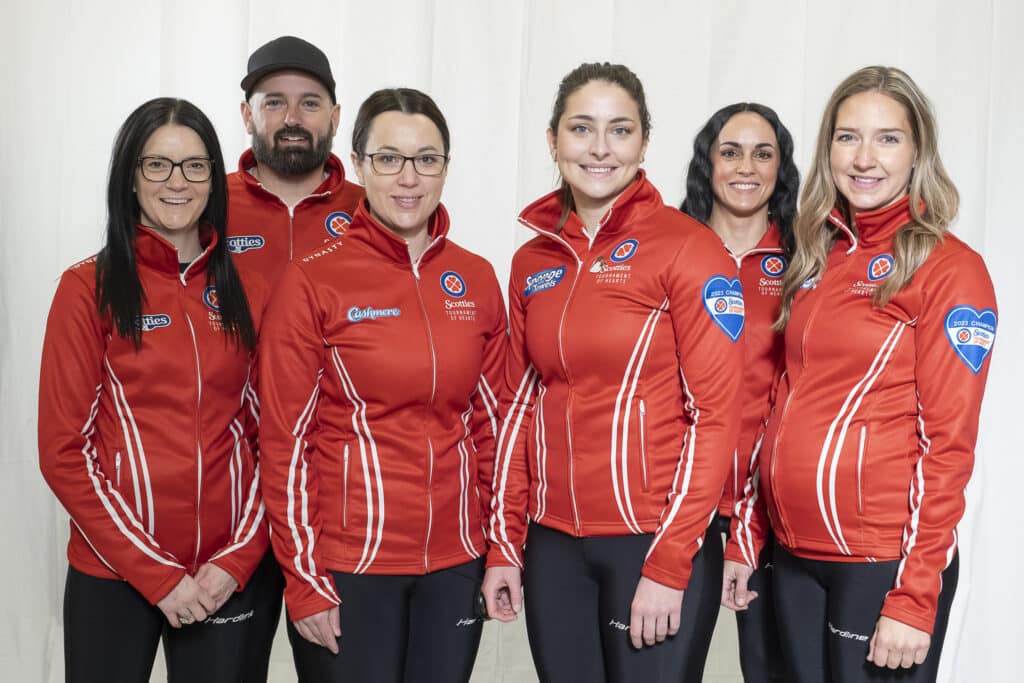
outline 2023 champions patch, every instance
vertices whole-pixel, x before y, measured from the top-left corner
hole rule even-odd
[[[543,270],[526,277],[526,286],[523,292],[524,297],[553,288],[559,284],[563,279],[567,270],[567,266],[563,265],[558,267]]]
[[[717,326],[735,343],[738,339],[743,329],[745,318],[745,309],[741,284],[738,278],[729,279],[721,275],[715,275],[706,282],[703,289],[703,297],[705,308]]]
[[[994,344],[997,326],[997,315],[992,309],[979,310],[969,305],[960,305],[951,309],[946,315],[944,325],[948,339],[955,352],[975,375],[980,371]]]

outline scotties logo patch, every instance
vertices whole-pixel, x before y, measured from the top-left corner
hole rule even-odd
[[[992,348],[996,336],[997,320],[996,313],[991,309],[978,310],[968,304],[955,307],[948,312],[945,319],[945,328],[949,342],[962,361],[976,374],[980,371]]]
[[[325,227],[327,232],[333,237],[341,237],[344,233],[348,226],[352,221],[352,217],[346,212],[331,212],[325,219]]]
[[[456,271],[445,271],[440,278],[440,286],[445,293],[452,297],[460,298],[465,296],[466,292],[466,285],[464,280]]]
[[[170,316],[166,314],[144,314],[139,317],[137,325],[143,332],[149,332],[160,328],[169,327],[172,321]]]
[[[881,254],[870,261],[868,268],[868,276],[869,280],[874,282],[884,279],[890,275],[893,269],[894,265],[893,257],[888,254]]]
[[[615,246],[610,256],[610,260],[615,263],[622,263],[632,258],[638,250],[639,242],[634,239],[627,239]]]
[[[215,286],[210,286],[206,287],[203,293],[203,301],[211,310],[219,312],[219,300]]]
[[[763,257],[760,264],[762,273],[768,277],[775,278],[781,278],[787,267],[787,262],[782,256],[775,254],[770,254]]]
[[[228,237],[227,242],[228,252],[235,254],[240,254],[248,251],[261,249],[265,246],[266,242],[262,236],[256,235],[238,235]]]
[[[705,283],[703,290],[703,298],[705,307],[714,322],[733,342],[737,341],[743,329],[745,317],[745,310],[741,284],[738,278],[730,279],[720,275],[715,275]]]

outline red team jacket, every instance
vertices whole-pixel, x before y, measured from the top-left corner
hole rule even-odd
[[[778,227],[772,222],[756,247],[739,256],[735,256],[743,291],[745,308],[745,321],[743,335],[745,342],[743,381],[737,401],[741,415],[739,435],[731,469],[718,510],[722,516],[732,516],[737,499],[741,497],[749,466],[750,458],[769,406],[769,391],[783,348],[783,336],[771,328],[778,316],[781,297],[782,277],[788,264],[783,254]]]
[[[135,246],[138,274],[146,295],[141,319],[142,345],[139,351],[97,314],[94,257],[70,267],[62,276],[50,311],[43,348],[39,405],[39,443],[41,472],[72,518],[68,560],[78,571],[101,578],[125,579],[153,605],[165,597],[186,573],[193,575],[202,564],[212,561],[244,585],[269,546],[255,453],[256,411],[252,353],[227,341],[221,329],[215,287],[206,285],[206,264],[217,234],[208,231],[204,253],[181,275],[175,248],[151,230],[139,226]],[[255,325],[259,327],[266,294],[261,278],[242,277]]]
[[[250,171],[257,165],[251,148],[240,156],[238,171],[228,175],[227,184],[229,196],[228,245],[236,264],[260,273],[270,285],[276,283],[288,262],[311,251],[340,235],[351,221],[356,207],[363,194],[363,188],[345,180],[344,169],[338,157],[332,154],[325,165],[327,177],[314,193],[290,209],[275,195],[264,188]]]
[[[523,210],[519,221],[539,234],[514,255],[510,287],[510,345],[502,398],[504,420],[498,447],[490,530],[489,565],[521,565],[527,519],[577,537],[655,533],[642,574],[659,583],[685,589],[691,572],[691,561],[716,510],[736,443],[738,416],[733,406],[742,372],[743,300],[735,267],[715,233],[665,203],[643,174],[614,202],[592,244],[574,212],[560,233],[553,231],[561,212],[560,191],[543,197]]]
[[[727,558],[754,566],[766,527],[765,508],[778,541],[797,556],[815,560],[862,562],[900,560],[896,582],[884,601],[881,614],[930,633],[933,628],[941,575],[957,548],[956,526],[964,510],[963,491],[971,474],[980,406],[998,319],[991,280],[980,256],[951,234],[944,237],[906,286],[881,309],[872,304],[873,289],[892,272],[892,236],[911,220],[908,198],[892,206],[856,215],[857,236],[836,211],[829,219],[841,232],[820,281],[808,281],[795,298],[785,334],[784,373],[744,500],[738,504]]]
[[[469,562],[486,551],[483,523],[489,500],[497,410],[496,390],[504,360],[507,326],[502,297],[491,264],[446,239],[450,219],[441,205],[430,221],[431,244],[417,263],[411,262],[406,243],[374,220],[362,204],[342,237],[288,265],[273,298],[261,339],[262,450],[264,486],[275,551],[286,577],[286,600],[292,621],[314,614],[340,602],[328,570],[375,574],[421,574]]]

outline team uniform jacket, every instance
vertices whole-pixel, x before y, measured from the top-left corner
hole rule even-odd
[[[144,290],[141,350],[112,330],[112,322],[98,315],[95,294],[95,256],[72,267],[62,276],[50,311],[43,348],[39,405],[39,443],[41,472],[72,518],[68,557],[71,566],[94,577],[128,580],[152,605],[164,598],[185,574],[193,575],[203,563],[212,562],[228,572],[243,587],[268,547],[255,443],[258,414],[255,387],[255,354],[228,341],[221,329],[215,286],[207,286],[206,265],[217,234],[207,231],[204,253],[180,274],[176,249],[153,231],[139,226],[135,242],[138,275]],[[266,293],[261,278],[242,276],[254,323],[260,324]]]
[[[840,233],[820,280],[807,282],[795,297],[785,335],[784,364],[773,411],[743,499],[737,506],[727,558],[753,566],[763,542],[767,513],[777,540],[797,556],[813,560],[866,562],[900,560],[896,581],[880,613],[928,633],[932,632],[941,573],[957,550],[956,526],[964,510],[964,489],[971,474],[979,412],[997,320],[996,305],[990,278],[980,256],[951,234],[944,236],[910,282],[881,309],[872,304],[873,289],[892,272],[892,237],[911,220],[908,198],[891,206],[856,215],[856,234],[836,211],[829,219]]]
[[[489,504],[497,414],[496,388],[504,361],[507,325],[500,289],[490,264],[446,239],[450,219],[440,204],[431,219],[429,247],[417,262],[412,262],[405,242],[376,222],[361,204],[344,236],[293,262],[286,269],[271,304],[261,340],[262,447],[264,468],[263,488],[271,521],[273,547],[286,577],[285,597],[291,620],[307,617],[340,602],[328,570],[375,574],[421,574],[462,564],[483,555],[487,547],[483,527]]]
[[[539,234],[514,256],[510,287],[510,344],[502,398],[504,420],[498,446],[491,520],[489,565],[521,566],[527,519],[577,537],[654,533],[642,574],[659,583],[685,589],[696,553],[720,499],[736,443],[738,420],[734,402],[741,379],[743,302],[735,266],[714,232],[665,204],[642,173],[613,204],[591,244],[580,219],[573,212],[561,232],[554,232],[562,209],[557,191],[524,208],[519,221]]]
[[[227,185],[229,195],[228,244],[237,264],[262,274],[271,286],[277,282],[287,263],[340,236],[351,221],[357,205],[363,196],[363,188],[345,180],[344,169],[338,157],[332,154],[325,165],[326,179],[312,194],[290,209],[274,194],[264,188],[251,172],[257,164],[251,148],[242,154],[237,171],[228,175]]]
[[[745,340],[745,354],[742,386],[736,402],[741,411],[740,431],[732,466],[718,510],[722,516],[732,516],[735,504],[742,494],[748,471],[751,454],[769,407],[769,389],[782,353],[783,343],[782,335],[771,328],[778,316],[781,293],[782,277],[788,265],[779,242],[780,234],[777,225],[772,222],[756,247],[734,258],[739,268],[746,312],[743,336]]]

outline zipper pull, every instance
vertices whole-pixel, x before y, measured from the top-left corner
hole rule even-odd
[[[645,403],[643,399],[639,399],[639,412],[641,416],[645,416],[646,414]]]

